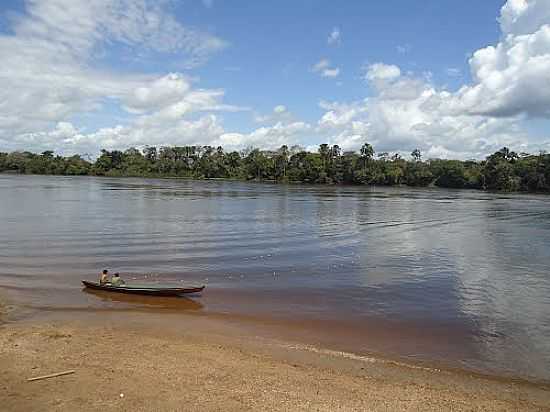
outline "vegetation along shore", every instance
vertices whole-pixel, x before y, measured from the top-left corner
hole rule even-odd
[[[142,150],[131,148],[124,151],[102,151],[95,161],[76,155],[67,157],[57,156],[51,150],[39,154],[23,151],[0,153],[0,172],[11,173],[57,175],[88,175],[120,177],[124,176],[145,177],[216,178],[251,180],[270,180],[280,182],[296,182],[321,184],[404,185],[420,187],[434,185],[439,187],[505,191],[550,192],[550,155],[543,152],[537,154],[519,153],[503,148],[481,161],[469,160],[423,159],[420,150],[415,149],[408,160],[398,154],[376,153],[370,144],[365,143],[358,152],[343,152],[339,146],[320,145],[317,152],[309,152],[298,145],[290,148],[285,145],[274,151],[268,151],[252,148],[240,151],[226,152],[222,147],[198,146],[147,147]]]

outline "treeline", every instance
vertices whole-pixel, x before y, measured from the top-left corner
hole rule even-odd
[[[275,151],[263,151],[259,149],[225,152],[222,147],[200,146],[168,147],[146,147],[143,151],[133,148],[123,151],[111,151],[103,150],[94,163],[77,155],[69,157],[56,156],[52,151],[46,151],[41,154],[26,152],[0,153],[0,172],[9,172],[29,174],[117,176],[158,177],[217,178],[332,184],[435,186],[441,187],[509,191],[550,192],[550,155],[542,152],[537,155],[523,153],[519,154],[504,148],[489,156],[483,161],[470,160],[466,161],[435,159],[423,160],[419,149],[412,151],[410,159],[404,159],[398,154],[376,153],[370,144],[365,143],[359,152],[342,152],[338,145],[321,144],[315,154],[297,146],[290,148],[283,146]]]

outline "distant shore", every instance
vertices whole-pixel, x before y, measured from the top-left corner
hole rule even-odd
[[[24,320],[0,325],[0,370],[0,399],[6,411],[21,411],[25,410],[92,411],[104,408],[111,410],[149,410],[166,411],[186,409],[239,411],[246,410],[318,410],[323,411],[346,410],[434,410],[471,410],[496,411],[515,410],[550,411],[550,387],[518,381],[493,379],[457,372],[442,371],[321,349],[316,347],[266,340],[224,332],[225,326],[213,324],[202,318],[182,316],[180,333],[159,331],[156,327],[142,322],[143,315],[119,317],[115,311],[89,314],[88,321],[71,321],[69,315],[57,320]],[[27,378],[63,371],[74,370],[75,374],[28,383]]]
[[[38,154],[27,151],[6,153],[0,152],[0,171],[14,171],[26,174],[79,176],[83,175],[121,177],[168,177],[273,181],[284,183],[297,182],[308,184],[342,184],[421,187],[434,186],[457,189],[476,189],[507,192],[535,192],[550,193],[549,175],[550,155],[545,153],[533,154],[517,153],[505,147],[482,160],[422,159],[422,153],[418,148],[412,151],[410,160],[401,157],[399,152],[392,154],[381,152],[376,155],[373,147],[365,141],[359,152],[342,150],[338,145],[321,144],[316,152],[310,152],[298,146],[290,148],[285,145],[276,150],[262,150],[253,147],[242,151],[226,152],[221,146],[216,148],[204,145],[163,147],[148,146],[142,150],[132,147],[125,150],[102,151],[95,161],[76,155],[63,157],[50,150]]]

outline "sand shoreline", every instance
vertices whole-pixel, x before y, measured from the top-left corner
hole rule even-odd
[[[181,319],[183,332],[169,333],[142,323],[143,314],[121,318],[95,313],[87,319],[29,320],[9,321],[0,326],[0,369],[7,372],[0,375],[0,400],[6,411],[91,410],[327,410],[525,410],[550,411],[550,387],[523,382],[497,380],[468,374],[436,370],[332,351],[312,346],[282,343],[251,336],[226,333],[226,325],[212,321],[208,329],[201,329],[204,319],[188,316]],[[27,378],[74,368],[76,374],[35,382],[26,382]]]
[[[97,320],[109,318],[116,315],[119,320],[127,319],[144,331],[152,327],[162,334],[177,331],[177,323],[183,318],[192,323],[195,332],[205,335],[209,329],[215,328],[223,331],[223,336],[215,336],[214,340],[242,335],[255,339],[266,338],[299,347],[329,353],[336,353],[345,357],[374,359],[378,362],[429,370],[439,370],[505,382],[528,383],[550,387],[550,380],[529,374],[529,371],[518,372],[510,370],[477,368],[465,363],[459,364],[455,360],[439,359],[434,356],[412,357],[390,351],[383,345],[392,338],[398,340],[404,338],[398,333],[399,325],[371,324],[352,337],[348,333],[355,325],[343,320],[309,319],[298,317],[293,318],[270,316],[263,314],[202,310],[201,299],[178,299],[174,301],[150,304],[149,300],[127,298],[133,295],[121,295],[126,298],[115,301],[121,304],[114,307],[68,306],[44,306],[28,305],[17,300],[21,305],[12,305],[11,319],[20,321],[33,320],[37,322],[62,321],[81,321],[98,324]],[[419,342],[415,338],[408,336],[416,346]],[[424,342],[428,341],[426,336],[418,336]],[[330,337],[337,336],[336,340]]]

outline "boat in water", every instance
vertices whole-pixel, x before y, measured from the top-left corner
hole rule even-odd
[[[118,293],[160,296],[180,296],[180,295],[197,293],[201,292],[206,286],[194,287],[179,287],[159,285],[127,285],[115,286],[108,284],[101,285],[101,283],[82,280],[83,285],[87,288],[96,290],[100,290]]]

